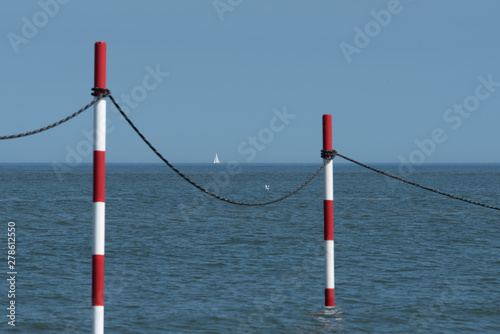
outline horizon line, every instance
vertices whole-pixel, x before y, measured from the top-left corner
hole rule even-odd
[[[423,165],[448,165],[452,164],[457,165],[472,164],[476,164],[500,165],[500,162],[426,162],[419,164],[403,164],[400,162],[362,162],[365,164],[403,165],[405,166],[410,165],[416,167]],[[30,164],[49,165],[65,165],[69,167],[76,167],[82,165],[92,165],[94,162],[83,162],[74,164],[58,162],[0,162],[0,165]],[[322,162],[235,162],[234,164],[250,165],[255,164],[255,165],[270,164],[305,164],[316,165]],[[106,165],[128,164],[161,165],[167,165],[163,162],[106,162]],[[222,162],[219,164],[214,164],[210,162],[171,162],[174,164],[189,164],[212,165],[226,165],[232,162]],[[355,163],[347,161],[338,162],[334,160],[334,164],[352,165],[356,165]]]

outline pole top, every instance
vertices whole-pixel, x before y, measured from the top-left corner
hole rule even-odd
[[[332,118],[331,114],[324,114],[323,117],[323,150],[331,151],[332,149]]]
[[[101,88],[106,89],[106,51],[107,47],[106,43],[102,41],[95,42],[95,56],[94,79],[94,88]],[[103,92],[95,92],[100,95]]]

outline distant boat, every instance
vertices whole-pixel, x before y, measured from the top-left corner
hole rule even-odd
[[[217,154],[216,154],[214,159],[213,164],[220,164],[220,161]]]

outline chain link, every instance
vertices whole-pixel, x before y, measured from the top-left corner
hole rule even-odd
[[[337,152],[333,151],[335,155],[340,157],[346,160],[373,171],[389,177],[403,182],[426,190],[442,195],[455,199],[463,201],[472,204],[488,208],[496,210],[500,210],[500,207],[497,207],[478,202],[454,195],[432,188],[416,183],[400,177],[377,169],[347,157]]]
[[[313,174],[313,175],[297,188],[281,197],[269,201],[263,202],[257,202],[253,203],[245,202],[241,202],[226,198],[216,194],[201,186],[189,178],[180,171],[158,152],[155,147],[151,144],[128,117],[115,100],[111,94],[109,97],[115,106],[128,123],[153,152],[175,172],[185,180],[189,183],[205,193],[215,198],[225,202],[237,205],[248,206],[261,206],[270,204],[278,202],[295,194],[309,183],[324,167],[324,162]]]
[[[101,95],[95,95],[94,99],[88,104],[79,110],[65,118],[59,121],[44,127],[32,131],[11,135],[4,136],[0,136],[0,140],[18,138],[40,133],[55,127],[77,116],[90,107],[96,103],[101,99],[110,96],[109,90],[104,90]],[[99,88],[94,90],[100,90]]]
[[[175,172],[185,180],[203,192],[213,197],[228,203],[247,206],[259,206],[266,205],[278,202],[291,196],[299,191],[314,179],[317,175],[324,167],[326,162],[331,160],[338,156],[346,160],[373,171],[408,184],[445,196],[472,204],[496,210],[500,210],[500,208],[454,195],[416,183],[392,174],[388,173],[367,165],[343,155],[334,150],[321,150],[321,156],[324,160],[322,165],[314,172],[310,178],[294,190],[278,198],[269,201],[252,203],[246,202],[241,202],[229,199],[216,194],[201,186],[189,178],[181,172],[164,157],[157,150],[145,137],[128,117],[115,100],[108,89],[98,88],[92,88],[94,99],[88,104],[76,112],[59,121],[36,130],[7,136],[0,136],[0,140],[18,138],[40,133],[55,127],[77,116],[103,98],[109,97],[120,113],[133,129],[155,154]]]

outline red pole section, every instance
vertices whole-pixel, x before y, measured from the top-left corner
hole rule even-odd
[[[106,88],[106,42],[95,42],[95,56],[94,79],[94,88]],[[98,92],[98,94],[102,94],[102,92]]]
[[[334,307],[334,235],[333,212],[333,160],[324,159],[325,166],[324,169],[324,180],[325,184],[324,188],[325,192],[324,203],[324,229],[325,251],[325,306],[330,307]],[[323,150],[332,151],[332,118],[330,114],[323,114]]]
[[[94,142],[93,181],[93,246],[92,269],[92,302],[93,314],[92,333],[101,334],[104,332],[104,255],[105,233],[105,160],[106,138],[106,103],[105,99],[101,99],[95,104],[94,113]],[[106,88],[106,42],[95,42],[95,69],[94,88]],[[103,92],[95,91],[97,95]]]

